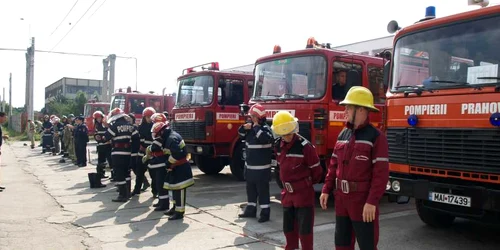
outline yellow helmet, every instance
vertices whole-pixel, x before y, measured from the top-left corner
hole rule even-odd
[[[281,136],[290,134],[296,132],[298,132],[298,119],[292,116],[293,115],[286,111],[279,111],[274,115],[272,124],[271,128],[276,135]]]
[[[353,86],[348,91],[344,100],[340,102],[340,105],[354,105],[363,107],[367,108],[371,111],[377,112],[379,111],[374,105],[374,100],[373,95],[370,90],[365,87],[359,86]]]

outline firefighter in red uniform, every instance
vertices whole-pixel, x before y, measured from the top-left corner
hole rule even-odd
[[[373,104],[373,95],[367,88],[356,86],[349,90],[344,101],[339,103],[346,106],[345,110],[348,121],[345,127],[339,135],[333,152],[320,199],[320,203],[323,209],[327,209],[327,201],[330,193],[334,190],[336,220],[335,245],[337,250],[354,250],[355,239],[357,240],[360,250],[366,250],[377,249],[379,234],[378,216],[379,218],[378,204],[385,191],[389,173],[388,168],[388,143],[385,135],[376,128],[371,125],[368,118],[369,112],[379,112]]]
[[[289,112],[283,111],[279,111],[273,118],[272,130],[277,135],[281,137],[275,141],[275,151],[280,169],[280,176],[284,187],[281,193],[283,210],[283,229],[286,240],[285,250],[299,249],[299,238],[303,250],[313,250],[313,244],[314,209],[315,205],[315,192],[313,188],[313,184],[319,183],[322,177],[323,171],[317,154],[313,145],[307,140],[298,134],[298,121]]]

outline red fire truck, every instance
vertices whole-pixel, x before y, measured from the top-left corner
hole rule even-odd
[[[137,91],[132,91],[129,86],[124,93],[121,88],[116,91],[113,95],[111,102],[110,109],[118,108],[122,109],[126,113],[134,113],[136,119],[136,123],[139,124],[142,118],[142,111],[147,107],[153,107],[157,112],[161,112],[166,111],[170,113],[174,105],[175,101],[175,94],[169,94],[157,95],[152,92],[148,93],[141,93]]]
[[[195,163],[201,171],[207,174],[218,174],[226,165],[230,165],[232,174],[239,180],[244,180],[244,162],[242,154],[242,145],[238,140],[238,135],[237,131],[240,125],[244,123],[245,117],[239,113],[239,105],[248,102],[253,88],[253,76],[251,71],[253,67],[241,67],[240,69],[220,70],[217,61],[184,69],[178,80],[178,89],[177,102],[172,112],[172,126],[183,138],[189,153],[193,156]]]
[[[365,86],[373,92],[375,104],[382,112],[370,114],[370,120],[377,128],[383,128],[383,120],[385,97],[385,89],[383,83],[383,76],[384,58],[374,57],[343,51],[331,49],[329,44],[320,44],[313,38],[308,38],[306,49],[282,53],[279,44],[274,47],[273,55],[263,57],[258,59],[255,64],[255,73],[256,84],[250,104],[259,103],[266,108],[269,123],[271,123],[273,115],[280,110],[286,110],[299,119],[299,133],[314,144],[324,168],[332,153],[338,135],[343,128],[345,123],[344,107],[338,104],[343,99],[351,86]],[[282,186],[279,176],[279,165],[275,170],[275,175],[278,185]],[[319,189],[322,185],[317,185],[314,189]]]
[[[97,102],[93,100],[84,105],[84,112],[85,122],[88,128],[89,135],[94,135],[95,129],[92,114],[96,111],[102,111],[105,115],[109,112],[110,103],[101,102]]]
[[[499,69],[500,57],[498,47],[500,36],[500,6],[496,5],[440,18],[435,18],[435,7],[427,7],[425,18],[414,24],[401,29],[395,21],[391,21],[388,26],[388,31],[392,33],[397,32],[394,38],[394,52],[389,80],[390,89],[387,95],[387,134],[389,145],[390,180],[387,184],[387,193],[398,196],[398,203],[408,203],[410,197],[414,198],[419,217],[426,224],[437,227],[451,226],[456,217],[470,218],[500,224],[500,84]],[[414,61],[422,60],[426,63],[414,65],[412,70],[408,65]],[[475,1],[470,0],[469,4],[486,5],[487,1]],[[425,74],[418,77],[408,71],[419,71]],[[407,60],[409,54],[413,57],[412,61]]]

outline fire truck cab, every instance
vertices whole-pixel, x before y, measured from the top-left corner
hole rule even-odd
[[[110,110],[116,108],[120,108],[126,113],[133,113],[135,116],[137,125],[141,122],[142,116],[142,111],[147,107],[153,107],[157,112],[161,112],[166,111],[170,113],[174,104],[175,98],[175,94],[162,95],[154,94],[154,92],[146,93],[141,93],[137,91],[132,91],[129,86],[124,93],[121,88],[116,91],[113,95],[110,106]]]
[[[456,217],[468,218],[491,222],[500,223],[500,79],[499,71],[500,51],[497,46],[500,42],[500,5],[478,9],[441,18],[435,18],[435,7],[427,7],[425,18],[414,24],[401,29],[395,21],[391,21],[388,26],[388,31],[392,33],[397,32],[394,38],[393,56],[387,95],[387,134],[389,149],[390,180],[387,184],[386,192],[397,197],[398,203],[407,203],[411,197],[415,198],[416,208],[420,219],[426,224],[437,227],[450,226]],[[473,0],[468,3],[484,5],[484,1]]]
[[[251,71],[219,70],[218,62],[214,62],[196,66],[183,70],[182,75],[178,79],[178,88],[177,101],[172,113],[172,128],[183,137],[188,151],[193,157],[195,163],[201,171],[207,174],[218,174],[226,165],[230,165],[232,174],[239,180],[244,180],[244,162],[242,154],[243,145],[239,143],[237,130],[246,118],[239,113],[239,105],[248,102],[253,88],[253,76]]]
[[[338,104],[344,97],[351,86],[364,86],[370,89],[374,95],[375,104],[382,112],[370,114],[371,123],[382,129],[385,99],[385,89],[383,85],[384,58],[374,57],[338,50],[330,49],[330,44],[320,44],[313,38],[308,38],[306,49],[288,52],[281,52],[280,46],[276,45],[272,55],[260,58],[256,61],[254,70],[256,85],[250,104],[259,103],[266,108],[267,116],[270,126],[274,114],[281,110],[287,111],[299,119],[299,133],[315,146],[326,174],[326,166],[331,156],[339,133],[344,128],[345,120],[344,107]],[[279,165],[274,171],[278,186],[283,187],[279,177]],[[319,185],[314,188],[317,190],[323,185]]]
[[[84,112],[85,122],[88,128],[88,131],[89,135],[94,135],[95,131],[94,123],[93,118],[93,113],[96,111],[100,111],[104,113],[106,115],[109,111],[110,103],[101,102],[97,102],[93,100],[84,105]]]

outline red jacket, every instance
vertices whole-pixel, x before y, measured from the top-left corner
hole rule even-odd
[[[368,120],[364,124],[360,126],[353,132],[351,124],[347,124],[343,131],[339,135],[331,158],[322,192],[329,194],[335,188],[336,178],[350,182],[369,183],[369,193],[366,203],[377,205],[385,192],[389,176],[388,155],[388,145],[386,136],[381,132],[370,124]]]
[[[280,138],[275,145],[275,151],[280,168],[280,177],[283,182],[293,182],[308,178],[310,177],[313,184],[317,183],[321,180],[323,173],[319,158],[314,147],[311,143],[301,136],[296,134],[290,143],[287,143]]]

